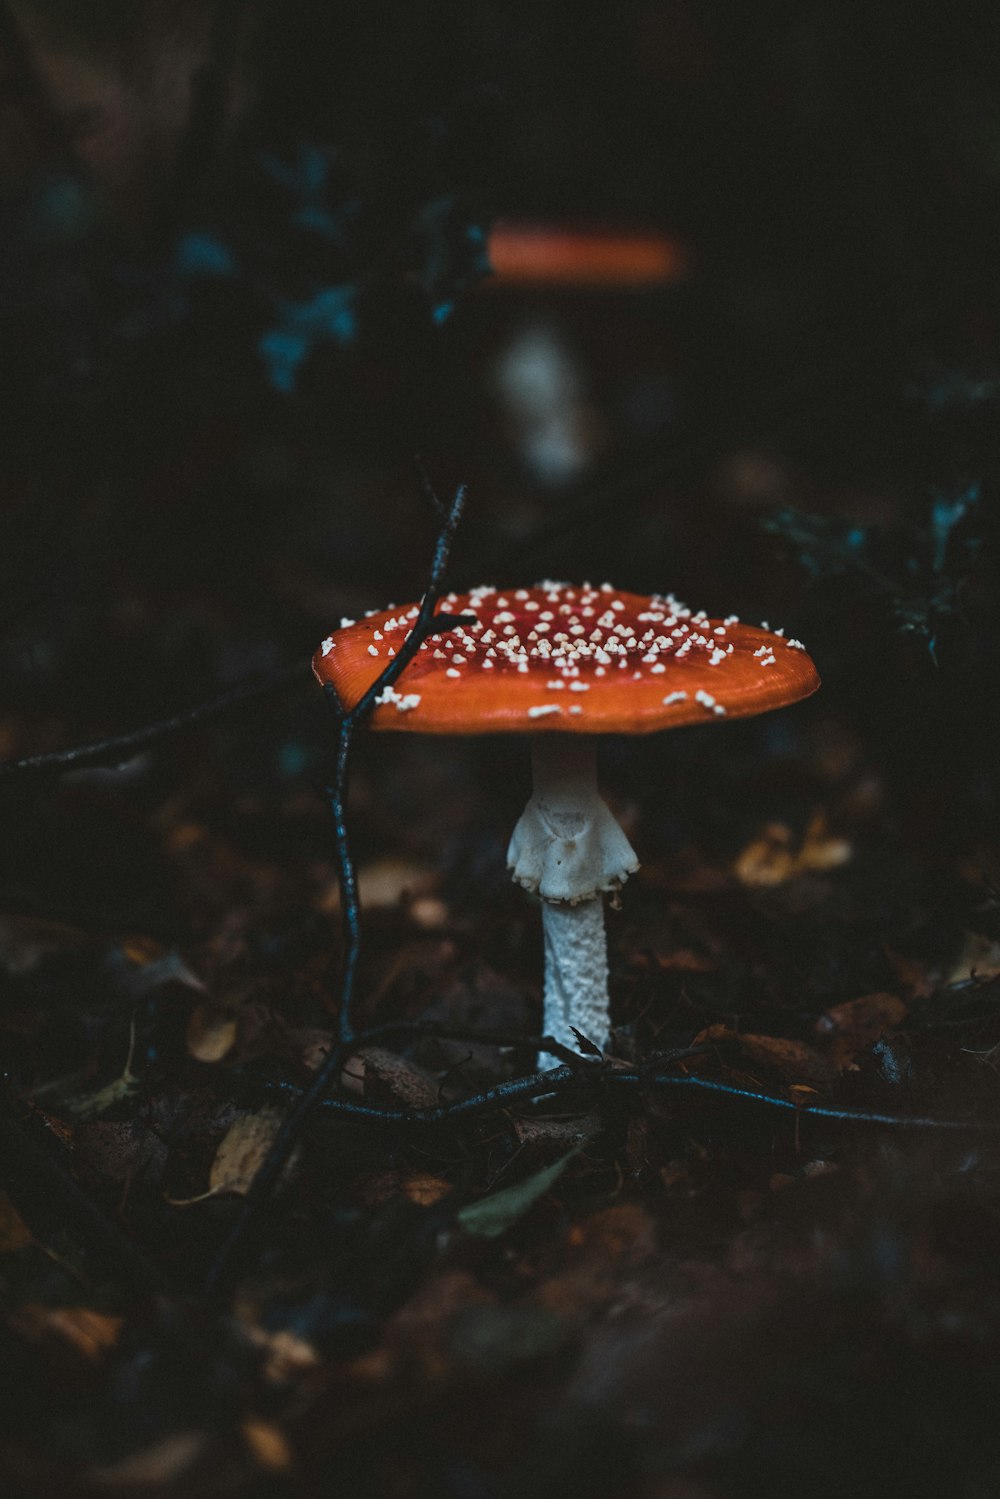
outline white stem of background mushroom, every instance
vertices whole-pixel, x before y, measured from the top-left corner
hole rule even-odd
[[[610,1027],[607,956],[603,904],[604,893],[616,890],[638,867],[637,856],[598,791],[596,741],[592,738],[556,732],[536,735],[532,741],[533,792],[511,838],[507,859],[515,880],[542,898],[545,956],[543,1032],[578,1050],[574,1027],[601,1048],[608,1043]],[[555,1059],[546,1054],[539,1059],[541,1066],[555,1065]]]

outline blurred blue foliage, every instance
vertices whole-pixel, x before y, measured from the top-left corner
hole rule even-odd
[[[230,277],[236,275],[238,267],[235,258],[228,247],[217,235],[202,231],[193,231],[181,237],[175,253],[175,267],[177,274],[183,278],[214,277]]]
[[[304,141],[290,160],[268,151],[257,158],[257,170],[280,190],[277,222],[264,211],[261,221],[239,232],[239,254],[223,227],[199,227],[184,234],[177,244],[171,267],[172,288],[167,291],[180,316],[191,308],[183,289],[195,282],[231,282],[247,291],[255,306],[264,303],[267,326],[256,335],[256,348],[270,386],[281,395],[293,393],[306,361],[321,346],[349,349],[362,337],[362,296],[380,278],[420,289],[433,324],[445,323],[464,289],[489,272],[486,225],[472,218],[455,195],[440,195],[419,207],[407,225],[404,219],[377,270],[372,268],[372,251],[360,245],[361,200],[335,182],[331,156],[317,145]],[[320,267],[327,260],[331,279],[325,281],[295,237],[305,232],[322,240]],[[312,283],[303,295],[300,289],[305,264],[313,265]],[[288,282],[294,278],[300,283],[292,293]]]
[[[357,335],[356,288],[350,284],[320,289],[312,298],[300,302],[286,301],[280,305],[277,324],[263,334],[258,345],[272,386],[284,394],[294,390],[298,373],[303,363],[316,346],[327,341],[347,347]]]
[[[38,184],[28,207],[23,226],[27,239],[34,244],[55,245],[69,245],[85,239],[97,225],[99,214],[96,196],[88,183],[79,176],[62,173],[44,176]]]
[[[881,598],[888,618],[899,632],[920,637],[936,665],[941,625],[959,615],[962,589],[967,579],[969,566],[980,549],[982,539],[968,527],[981,499],[980,484],[972,483],[954,491],[934,493],[925,522],[886,530],[783,508],[761,518],[762,528],[788,543],[798,562],[818,584],[836,579],[852,582],[860,591]]]
[[[935,572],[941,572],[945,568],[956,529],[978,503],[981,496],[979,483],[973,483],[956,495],[939,494],[933,502],[931,514],[931,531],[933,543],[932,567]],[[978,546],[978,538],[973,538],[971,543]]]
[[[285,189],[293,200],[290,222],[296,227],[317,233],[339,248],[347,248],[352,221],[356,219],[360,206],[356,197],[349,197],[341,201],[331,201],[330,175],[331,163],[327,154],[311,143],[301,143],[296,161],[288,163],[272,153],[265,153],[259,158],[261,167],[272,180]]]
[[[457,296],[470,285],[491,273],[486,225],[466,217],[454,196],[441,196],[432,200],[418,214],[413,225],[421,252],[418,268],[412,278],[425,293],[430,303],[432,319],[438,324],[444,323],[453,311]]]

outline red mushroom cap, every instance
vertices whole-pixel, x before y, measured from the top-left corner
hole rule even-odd
[[[692,612],[672,596],[642,596],[603,586],[543,583],[530,588],[506,589],[480,588],[466,594],[449,594],[439,606],[443,613],[475,615],[475,624],[430,637],[371,714],[373,728],[445,734],[482,734],[500,732],[645,733],[693,723],[753,715],[803,699],[820,686],[816,668],[800,643],[768,630]],[[342,627],[325,640],[312,661],[317,679],[333,684],[344,708],[350,710],[394,657],[416,619],[416,604],[386,610]]]

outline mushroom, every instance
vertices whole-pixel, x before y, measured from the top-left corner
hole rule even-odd
[[[688,257],[680,241],[655,232],[642,232],[609,226],[602,228],[502,220],[495,221],[489,236],[489,262],[499,285],[515,282],[587,287],[650,286],[678,280],[686,274]]]
[[[395,686],[382,692],[370,718],[373,729],[445,734],[529,733],[532,740],[533,793],[509,841],[508,860],[514,879],[541,898],[545,945],[544,1034],[578,1048],[578,1033],[603,1049],[609,1041],[608,973],[603,900],[639,868],[636,854],[597,790],[597,739],[605,733],[637,734],[755,714],[795,702],[816,690],[820,679],[802,644],[778,632],[694,613],[672,595],[639,596],[602,585],[544,582],[533,587],[501,590],[487,586],[441,599],[445,612],[473,616],[475,622],[425,640]],[[327,636],[313,659],[314,672],[322,683],[332,683],[345,709],[349,710],[387,666],[418,616],[416,604],[372,614]]]

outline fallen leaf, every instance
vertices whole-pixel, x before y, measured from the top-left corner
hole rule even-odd
[[[852,845],[846,840],[831,833],[823,813],[817,813],[810,819],[797,859],[799,869],[821,872],[840,867],[851,860],[853,854]]]
[[[242,1116],[230,1127],[219,1146],[210,1171],[209,1186],[211,1192],[228,1192],[245,1195],[277,1136],[284,1120],[284,1111],[273,1105],[268,1105],[255,1113]]]
[[[704,1029],[694,1040],[693,1045],[702,1045],[710,1041],[734,1043],[743,1055],[753,1061],[771,1066],[789,1081],[795,1082],[803,1080],[823,1084],[833,1080],[836,1071],[829,1059],[808,1043],[794,1039],[735,1032],[723,1025],[717,1024]]]
[[[186,1041],[188,1052],[194,1059],[207,1064],[219,1062],[228,1054],[235,1042],[237,1031],[237,1021],[233,1015],[205,1005],[198,1005],[191,1011],[186,1032]]]
[[[512,1123],[518,1139],[522,1145],[542,1156],[558,1153],[563,1156],[567,1150],[578,1149],[594,1138],[602,1129],[602,1119],[595,1115],[577,1119],[563,1119],[514,1117]]]
[[[431,1206],[446,1196],[452,1189],[447,1181],[427,1173],[415,1173],[401,1179],[402,1195],[411,1202],[419,1206]]]
[[[374,1103],[399,1104],[413,1108],[435,1107],[439,1101],[438,1086],[429,1073],[412,1061],[386,1049],[375,1047],[367,1047],[346,1063],[347,1070],[355,1070],[358,1059],[364,1064],[364,1095]]]
[[[966,931],[961,952],[944,981],[947,986],[974,979],[989,979],[1000,976],[1000,942],[992,940],[981,933]]]
[[[936,989],[935,977],[917,960],[908,958],[896,951],[886,944],[883,950],[899,984],[910,998],[928,998]]]
[[[259,1111],[241,1116],[230,1126],[218,1147],[210,1169],[208,1190],[191,1198],[181,1199],[167,1198],[172,1206],[187,1206],[222,1193],[246,1195],[278,1134],[284,1119],[283,1111],[273,1105],[267,1105]],[[290,1170],[291,1160],[285,1170]]]
[[[461,1209],[457,1215],[458,1224],[467,1232],[476,1236],[488,1238],[498,1237],[522,1217],[536,1201],[545,1195],[579,1151],[574,1149],[552,1164],[540,1170],[519,1183],[489,1195]]]
[[[841,866],[851,859],[853,851],[849,842],[831,834],[822,813],[816,813],[811,819],[798,846],[791,828],[780,822],[767,823],[742,851],[734,863],[734,872],[740,883],[749,888],[770,888],[784,883],[805,872],[823,872]]]
[[[292,1453],[285,1436],[277,1426],[272,1423],[259,1420],[245,1420],[242,1424],[242,1431],[248,1447],[259,1464],[272,1471],[281,1471],[288,1468],[292,1461]]]
[[[431,1206],[449,1194],[452,1189],[448,1182],[429,1173],[414,1172],[407,1175],[394,1170],[367,1174],[359,1184],[359,1192],[366,1206],[379,1206],[394,1199],[401,1197],[419,1206]]]
[[[699,954],[690,948],[682,947],[666,952],[656,950],[646,954],[639,954],[638,958],[645,963],[652,961],[662,971],[672,971],[698,973],[715,972],[718,966],[714,960]]]
[[[783,883],[792,877],[795,871],[795,862],[792,850],[793,831],[786,825],[781,823],[768,823],[760,832],[757,837],[744,847],[734,863],[734,872],[739,882],[748,888],[768,888]]]
[[[29,1303],[22,1306],[11,1317],[11,1323],[22,1335],[34,1341],[41,1341],[49,1337],[54,1337],[70,1345],[90,1362],[98,1362],[107,1350],[115,1346],[123,1324],[123,1318],[102,1313],[86,1307],[60,1307]]]
[[[172,983],[204,993],[207,985],[195,974],[175,949],[150,959],[135,960],[135,946],[121,949],[119,969],[119,984],[123,991],[133,998],[142,998],[159,988]]]
[[[889,1030],[899,1025],[907,1014],[907,1005],[896,996],[888,993],[876,992],[833,1007],[825,1012],[814,1025],[817,1038],[826,1043],[826,1053],[837,1068],[841,1070],[850,1064],[858,1053],[873,1045]]]
[[[67,1111],[82,1120],[94,1119],[134,1093],[139,1086],[140,1080],[131,1070],[136,1038],[134,1018],[130,1028],[130,1039],[128,1053],[122,1074],[111,1082],[95,1092],[70,1099],[65,1106]]]

